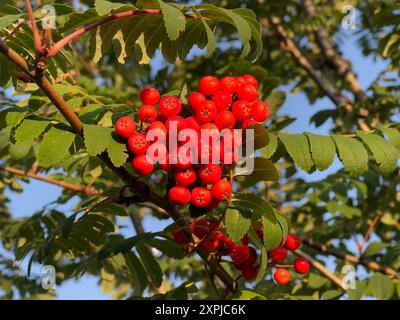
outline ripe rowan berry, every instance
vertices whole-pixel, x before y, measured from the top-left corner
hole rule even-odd
[[[180,245],[185,245],[187,243],[187,239],[185,234],[182,230],[178,230],[176,231],[172,231],[171,234],[177,243],[182,244]]]
[[[180,116],[172,116],[168,118],[165,123],[167,131],[168,134],[173,133],[175,134],[175,132],[171,132],[175,127],[177,131],[176,134],[177,134],[182,130],[186,128],[186,123],[185,119]]]
[[[279,246],[271,250],[269,256],[274,260],[277,262],[282,262],[286,259],[287,255],[287,250],[285,247]]]
[[[194,116],[191,116],[185,119],[185,127],[188,129],[192,129],[196,131],[200,131],[202,123],[201,122],[198,118]]]
[[[194,92],[189,95],[188,102],[192,109],[194,113],[200,105],[202,103],[207,100],[207,99],[204,94],[203,94],[199,92]]]
[[[273,276],[275,281],[279,284],[283,284],[281,285],[287,284],[290,280],[290,273],[288,270],[281,268],[280,268],[275,271]]]
[[[214,198],[218,199],[219,200],[226,200],[231,196],[232,188],[231,184],[225,179],[224,180],[220,180],[213,184],[212,189],[211,187],[211,192]]]
[[[212,95],[216,93],[219,89],[219,81],[216,77],[212,76],[206,76],[202,78],[201,78],[199,82],[199,91],[205,95]]]
[[[136,124],[134,120],[128,116],[124,116],[124,117],[119,118],[116,123],[115,126],[116,133],[120,136],[124,138],[128,138],[134,134],[136,129]]]
[[[211,163],[209,164],[204,165],[199,169],[198,174],[200,179],[202,183],[207,184],[212,184],[220,180],[222,175],[222,169],[220,165]]]
[[[219,203],[220,205],[220,200],[218,200],[214,198],[212,198],[210,202],[206,207],[207,209],[211,210],[217,207],[218,207]]]
[[[208,251],[210,252],[213,251],[218,248],[219,244],[219,240],[215,237],[211,237],[209,238],[204,240],[202,244],[203,248]]]
[[[145,153],[149,146],[149,141],[147,141],[146,136],[142,134],[138,133],[134,133],[128,140],[128,149],[135,155],[141,155]]]
[[[196,206],[199,207],[206,207],[211,201],[212,197],[211,192],[207,188],[201,187],[197,187],[192,190],[191,195],[191,203]]]
[[[188,168],[183,170],[177,169],[174,173],[174,178],[178,185],[184,186],[188,186],[192,184],[196,181],[196,171],[192,168]]]
[[[246,234],[242,237],[241,242],[243,245],[248,245],[249,243],[249,239],[248,234]]]
[[[251,281],[255,279],[258,273],[257,267],[253,266],[244,266],[241,271],[242,277],[247,281]]]
[[[209,232],[209,225],[206,219],[203,218],[196,221],[192,221],[191,226],[191,230],[195,236],[199,238],[200,239],[204,238]]]
[[[258,122],[253,119],[248,119],[244,121],[242,125],[242,129],[244,129],[254,124],[258,124],[256,123]]]
[[[167,133],[167,131],[166,127],[164,123],[160,121],[155,121],[153,122],[148,126],[146,130],[149,131],[155,129],[159,129],[163,131],[165,133]]]
[[[190,201],[190,192],[187,188],[180,186],[175,186],[170,189],[168,193],[168,198],[170,202],[176,205],[182,206],[188,204]]]
[[[140,93],[140,99],[144,105],[155,105],[159,102],[160,98],[160,94],[158,90],[153,88],[144,88],[146,89],[142,89]]]
[[[259,122],[263,122],[267,120],[269,115],[269,107],[266,102],[261,101],[257,101],[252,104],[250,113],[252,118],[257,121]]]
[[[215,93],[212,99],[216,106],[218,111],[223,111],[228,110],[230,106],[232,103],[232,98],[231,94],[225,91],[219,91]]]
[[[241,264],[245,262],[249,257],[250,255],[250,251],[248,246],[244,245],[240,245],[235,247],[230,255],[232,260],[235,264]]]
[[[246,100],[238,100],[234,102],[232,106],[232,112],[236,118],[239,122],[242,122],[250,118],[250,115],[252,107],[250,103]]]
[[[185,146],[178,146],[177,150],[173,158],[176,154],[176,164],[175,163],[176,168],[184,170],[190,167],[193,161],[193,154],[191,149]]]
[[[210,100],[205,100],[207,101],[202,102],[198,108],[196,110],[196,116],[201,122],[205,123],[213,121],[218,111],[216,106],[214,102]]]
[[[238,130],[232,129],[228,129],[230,130],[225,130],[222,135],[221,142],[225,146],[228,148],[228,146],[232,146],[234,148],[230,149],[232,150],[235,148],[237,148],[242,145],[242,135],[240,131]],[[230,141],[230,145],[229,143]]]
[[[247,84],[249,84],[253,86],[257,89],[259,85],[258,81],[254,76],[247,74],[246,74],[242,76],[244,80]]]
[[[156,108],[152,105],[143,105],[139,110],[139,120],[140,120],[145,123],[151,123],[155,121],[157,117],[157,112]]]
[[[146,155],[139,155],[133,159],[132,164],[131,162],[132,167],[137,174],[141,176],[146,176],[150,175],[153,171],[154,167],[152,163],[148,160]]]
[[[304,258],[297,258],[294,262],[294,268],[295,272],[299,273],[300,274],[305,274],[309,271],[310,267],[310,265],[308,261]]]
[[[236,121],[236,119],[233,113],[229,111],[222,111],[216,115],[214,123],[218,128],[221,132],[223,129],[227,129],[234,128]]]
[[[158,106],[159,108],[160,113],[164,116],[168,118],[173,116],[177,116],[181,111],[182,107],[181,103],[177,97],[173,96],[168,96],[161,98],[161,99]]]
[[[293,251],[298,249],[301,243],[300,239],[295,235],[293,234],[288,234],[286,241],[284,245],[286,248]]]
[[[240,86],[238,90],[237,91],[237,95],[240,100],[247,100],[250,102],[252,102],[258,98],[259,94],[256,88],[253,86],[249,84],[245,84],[241,86]]]
[[[226,76],[220,80],[220,86],[221,90],[225,91],[229,93],[235,93],[238,87],[238,82],[236,78],[232,76]]]

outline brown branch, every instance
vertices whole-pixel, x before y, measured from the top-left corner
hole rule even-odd
[[[58,93],[48,79],[41,74],[36,75],[32,68],[28,66],[26,60],[12,49],[8,47],[3,40],[0,40],[0,52],[36,82],[39,86],[78,134],[83,138],[83,124],[72,109]],[[103,153],[99,157],[124,183],[130,186],[132,192],[144,202],[149,201],[165,210],[173,220],[177,222],[182,228],[189,230],[189,224],[182,216],[175,206],[174,206],[165,198],[153,193],[148,186],[143,182],[130,175],[128,171],[122,167],[116,168],[110,160],[107,154]],[[229,291],[233,293],[237,291],[237,284],[216,259],[208,252],[202,248],[198,248],[197,252],[203,260],[207,262],[212,272],[218,276],[225,285]]]
[[[380,264],[374,261],[369,261],[361,257],[360,258],[341,251],[337,249],[320,244],[318,244],[311,240],[307,239],[301,236],[302,243],[309,247],[314,249],[322,253],[334,256],[338,258],[349,262],[355,264],[361,265],[368,269],[386,274],[390,276],[396,276],[397,271],[392,268],[380,265]]]
[[[100,26],[115,20],[121,19],[132,16],[144,14],[151,15],[160,15],[162,14],[161,10],[157,9],[146,9],[142,10],[133,10],[114,14],[105,17],[85,26],[75,31],[69,35],[55,43],[52,47],[48,53],[46,57],[49,58],[54,56],[63,48],[69,43],[73,41],[81,36],[86,33]],[[189,19],[197,19],[198,17],[193,15],[185,14],[185,17]]]
[[[87,186],[75,184],[57,180],[56,179],[34,173],[35,172],[26,171],[7,166],[5,167],[0,167],[0,171],[11,173],[11,174],[23,177],[28,177],[33,179],[51,184],[76,192],[84,193],[87,195],[96,195],[102,192],[99,190],[95,190],[92,188],[88,189]]]
[[[359,248],[360,256],[361,257],[363,253],[363,250],[366,244],[369,239],[371,234],[379,220],[383,213],[381,210],[378,210],[376,215],[372,222],[371,223],[365,235],[362,243]]]
[[[20,22],[12,29],[14,30],[12,30],[8,33],[7,34],[4,38],[4,41],[8,40],[14,36],[21,28],[27,24],[28,23],[24,20]]]
[[[294,251],[295,254],[308,260],[312,266],[316,269],[322,274],[329,279],[341,289],[346,290],[344,286],[340,277],[335,274],[331,272],[322,264],[306,253],[298,249],[298,250]]]
[[[35,50],[37,55],[42,53],[42,43],[40,35],[34,16],[31,5],[30,0],[25,0],[26,5],[30,22],[33,34],[34,40]]]
[[[360,101],[364,101],[367,99],[367,95],[363,90],[361,85],[358,81],[357,77],[351,69],[349,65],[336,51],[332,45],[329,39],[329,35],[326,29],[319,26],[318,29],[314,33],[315,37],[320,48],[322,53],[327,61],[332,65],[334,69],[341,78],[345,79],[350,86],[356,100]],[[311,17],[315,17],[317,14],[317,10],[313,1],[314,0],[306,0],[303,2],[307,13]]]

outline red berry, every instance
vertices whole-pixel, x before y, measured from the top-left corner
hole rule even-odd
[[[204,240],[202,244],[203,248],[208,251],[210,252],[213,251],[218,248],[219,244],[219,240],[215,237],[211,237],[209,238]]]
[[[168,118],[174,116],[176,116],[180,113],[182,108],[181,103],[177,97],[171,96],[166,96],[161,99],[159,103],[159,110],[162,115]]]
[[[300,239],[295,235],[293,234],[289,234],[287,237],[286,241],[284,245],[286,248],[293,251],[298,249],[301,243]]]
[[[143,105],[139,110],[139,118],[142,122],[147,123],[151,123],[155,121],[157,117],[157,112],[156,108],[152,105]]]
[[[236,78],[232,76],[226,76],[220,80],[220,86],[221,90],[225,91],[229,93],[235,93],[238,87],[238,82]]]
[[[177,243],[182,244],[180,245],[185,245],[187,242],[187,240],[186,236],[184,232],[180,230],[176,230],[178,231],[172,231],[171,234]]]
[[[202,93],[198,92],[194,92],[192,93],[191,93],[188,99],[188,102],[194,112],[196,112],[197,108],[201,105],[200,104],[207,100],[205,96]]]
[[[207,188],[201,187],[197,187],[192,190],[191,195],[191,203],[196,206],[199,207],[206,207],[211,201],[212,197],[211,192]]]
[[[207,100],[200,104],[200,105],[196,110],[196,116],[201,122],[205,123],[210,122],[214,119],[217,114],[217,108],[214,102],[209,100]]]
[[[288,270],[281,268],[275,271],[273,276],[275,281],[279,284],[283,284],[281,285],[287,284],[290,280],[290,274]]]
[[[128,138],[134,134],[136,129],[136,125],[135,121],[131,118],[127,116],[118,119],[115,125],[115,129],[117,134],[122,137],[124,138]]]
[[[274,249],[270,251],[270,257],[277,262],[282,262],[286,259],[287,255],[287,250],[285,247],[279,246]]]
[[[237,95],[239,99],[243,100],[247,100],[250,102],[252,102],[257,99],[259,95],[257,89],[253,86],[249,84],[243,84],[237,91]]]
[[[198,174],[203,184],[212,184],[220,180],[222,175],[222,169],[220,165],[211,163],[209,164],[204,165],[199,169]]]
[[[225,91],[217,91],[213,97],[212,101],[216,104],[218,111],[221,111],[228,110],[230,106],[232,103],[232,98],[231,94]]]
[[[250,118],[251,111],[252,109],[252,105],[246,100],[237,100],[239,101],[235,101],[232,106],[232,112],[236,118],[239,122],[242,122]]]
[[[190,201],[190,192],[187,188],[180,186],[176,186],[172,188],[171,188],[168,193],[168,198],[171,203],[182,206],[188,204]]]
[[[258,122],[252,119],[248,119],[244,121],[242,125],[242,129],[244,129],[250,126],[251,125],[255,124]]]
[[[246,84],[246,80],[241,76],[237,76],[236,79],[237,83],[237,87],[238,89],[242,86]]]
[[[294,262],[294,269],[297,273],[301,274],[305,274],[309,271],[310,267],[310,265],[308,261],[304,258],[297,258]]]
[[[202,78],[201,78],[199,82],[199,91],[205,95],[211,95],[215,94],[218,90],[220,85],[219,86],[219,81],[216,77],[210,76],[206,76]]]
[[[257,89],[259,85],[258,81],[254,76],[247,74],[242,76],[244,80],[247,84],[249,84],[253,86]]]
[[[218,206],[220,202],[221,201],[214,198],[212,198],[212,199],[208,205],[207,204],[206,208],[211,210],[217,207],[218,207]]]
[[[170,164],[166,163],[160,163],[159,165],[160,169],[161,169],[168,173],[172,172],[174,168],[174,166]]]
[[[222,243],[223,243],[226,248],[228,252],[232,252],[238,245],[234,242],[228,237],[226,235],[222,235],[222,237],[220,239]]]
[[[187,186],[193,184],[196,180],[196,173],[194,169],[192,168],[188,168],[184,170],[179,170],[181,169],[176,170],[174,174],[174,178],[178,185],[185,186]]]
[[[170,152],[169,157],[169,162],[170,164],[174,164],[177,168],[182,170],[186,169],[190,167],[192,162],[193,162],[193,154],[191,148],[189,148],[185,146],[178,146],[176,150]]]
[[[160,94],[158,90],[153,88],[144,88],[146,89],[142,89],[140,93],[140,99],[144,105],[155,105],[159,102],[160,98]]]
[[[203,141],[202,138],[199,142],[198,155],[198,159],[200,164],[204,164],[213,163],[219,162],[220,156],[220,143],[216,142],[212,143],[209,142],[211,141]]]
[[[199,119],[194,116],[191,116],[185,119],[186,127],[188,129],[192,129],[196,131],[200,131],[202,123],[199,120]]]
[[[249,247],[249,253],[250,253],[249,257],[244,263],[247,265],[254,265],[256,263],[257,259],[257,252],[255,248],[253,247]]]
[[[229,130],[224,132],[224,133],[221,139],[221,143],[225,144],[224,145],[224,146],[228,146],[230,141],[230,146],[237,148],[242,145],[242,135],[239,130],[231,129]]]
[[[165,123],[166,127],[168,133],[170,133],[173,128],[176,128],[177,132],[175,133],[179,133],[182,130],[186,128],[186,123],[185,119],[179,116],[171,116],[171,117],[167,119]]]
[[[155,130],[160,130],[164,132],[165,133],[167,133],[167,131],[166,127],[164,123],[160,121],[155,121],[149,125],[146,130],[148,131]]]
[[[140,155],[136,157],[135,157],[132,162],[131,165],[135,172],[141,176],[146,176],[150,175],[153,171],[154,167],[152,163],[149,161],[148,160],[146,155]]]
[[[250,251],[248,246],[244,245],[241,245],[234,248],[232,253],[230,255],[232,259],[232,261],[236,264],[241,264],[245,262],[249,257],[250,255]]]
[[[225,179],[224,180],[220,180],[213,184],[211,191],[214,198],[218,199],[219,200],[226,200],[231,196],[232,188],[231,184]]]
[[[242,270],[241,271],[242,277],[247,281],[251,281],[255,279],[258,273],[257,267],[253,266],[244,266]]]
[[[149,146],[149,141],[146,140],[146,136],[142,134],[138,133],[134,133],[128,140],[128,149],[135,155],[141,155],[145,153]]]
[[[235,117],[233,113],[229,111],[223,111],[219,113],[218,113],[216,117],[214,122],[220,131],[227,128],[230,129],[230,128],[234,128],[236,121]]]
[[[196,221],[192,221],[191,228],[192,231],[194,235],[200,239],[204,238],[209,232],[209,225],[206,219],[203,218]]]
[[[249,239],[248,234],[246,234],[242,237],[241,242],[243,245],[248,245],[249,243]]]
[[[250,113],[252,118],[258,122],[263,122],[267,120],[269,115],[269,107],[266,102],[258,101],[252,104]]]
[[[239,153],[236,151],[224,151],[224,147],[222,148],[221,149],[221,161],[225,166],[229,166],[237,162],[239,158]]]

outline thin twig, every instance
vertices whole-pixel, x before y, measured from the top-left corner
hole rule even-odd
[[[7,34],[4,38],[4,41],[8,40],[14,36],[21,28],[27,24],[28,23],[24,20],[20,22],[16,25],[18,26],[15,26],[13,30],[12,30],[8,33]]]
[[[42,43],[40,35],[34,16],[31,5],[30,0],[25,0],[26,5],[30,22],[33,34],[34,40],[35,50],[37,55],[40,55],[42,50]]]
[[[369,227],[363,239],[363,241],[359,248],[360,257],[362,256],[363,252],[363,250],[366,244],[370,237],[370,236],[379,220],[383,213],[381,210],[378,210],[376,215]]]

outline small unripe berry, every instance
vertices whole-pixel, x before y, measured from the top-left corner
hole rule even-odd
[[[304,258],[297,258],[294,262],[294,269],[297,273],[301,274],[305,274],[309,271],[310,267],[310,265],[308,261]]]
[[[187,188],[180,186],[176,186],[172,188],[171,188],[168,193],[168,198],[170,202],[176,205],[182,206],[188,204],[190,201],[190,192]]]
[[[275,271],[273,276],[275,281],[279,284],[283,284],[281,285],[287,284],[290,280],[290,273],[288,270],[281,268]]]
[[[118,119],[115,125],[115,129],[117,134],[122,137],[124,138],[128,138],[134,134],[136,129],[136,125],[135,121],[131,118],[127,116]]]

